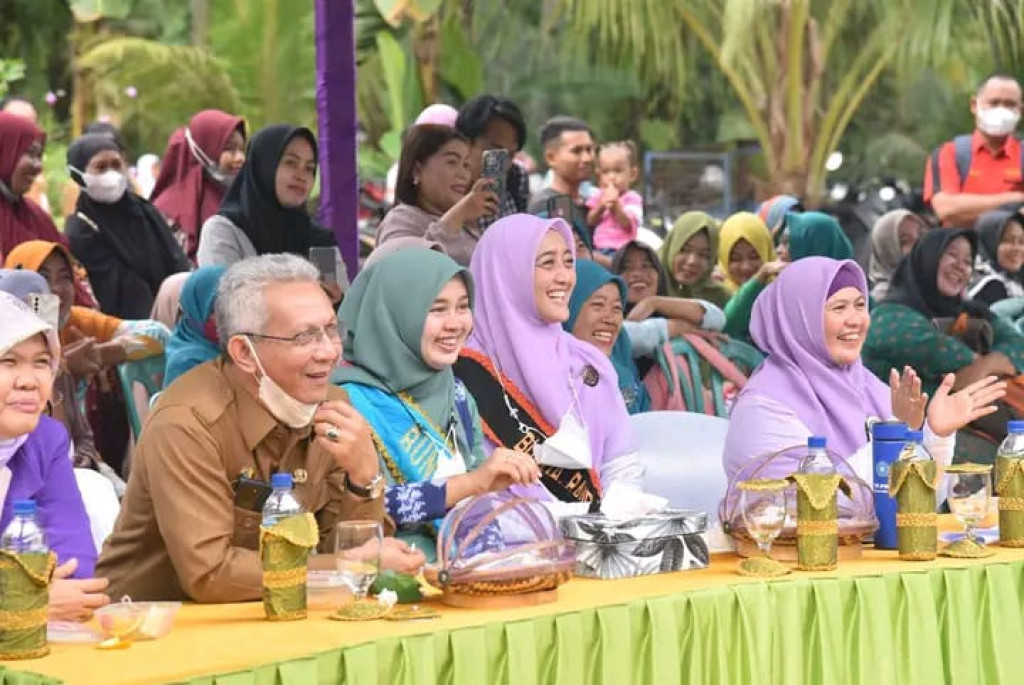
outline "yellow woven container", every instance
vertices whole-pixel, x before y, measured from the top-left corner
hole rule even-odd
[[[797,553],[799,569],[818,571],[835,569],[837,562],[839,540],[837,491],[840,487],[849,495],[849,486],[839,474],[798,473],[791,477],[797,488]]]
[[[307,564],[309,552],[318,543],[319,533],[316,521],[312,514],[306,513],[288,517],[272,527],[260,527],[260,553],[263,569],[263,581],[262,598],[267,618],[272,621],[302,620],[307,614]]]
[[[902,560],[919,561],[933,560],[937,554],[936,465],[933,460],[899,460],[892,464],[889,476],[889,494],[896,499],[898,511],[896,519],[899,556]]]
[[[29,553],[17,554],[0,549],[0,660],[32,659],[47,655],[50,651],[46,641],[48,591],[56,561],[54,553]]]
[[[1024,460],[1002,456],[996,458],[996,492],[998,493],[1000,544],[1009,547],[1024,547]]]

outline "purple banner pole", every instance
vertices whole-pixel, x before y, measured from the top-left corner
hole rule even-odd
[[[354,278],[358,270],[359,247],[358,224],[358,184],[356,158],[357,145],[356,78],[354,12],[354,0],[315,0],[315,31],[317,71],[316,92],[319,127],[319,153],[321,181],[320,221],[333,230],[350,278]]]

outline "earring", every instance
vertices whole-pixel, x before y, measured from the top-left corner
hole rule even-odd
[[[419,178],[414,176],[413,183],[414,186],[418,186],[419,184]]]

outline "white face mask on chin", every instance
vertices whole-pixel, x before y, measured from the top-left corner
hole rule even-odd
[[[534,454],[540,464],[558,468],[581,469],[590,469],[593,464],[592,454],[587,427],[575,416],[572,406],[561,419],[558,429],[542,443],[534,447]]]
[[[281,423],[291,428],[298,429],[308,427],[320,405],[319,403],[308,404],[295,399],[282,389],[266,372],[249,338],[244,337],[256,363],[261,376],[257,378],[259,384],[258,397],[272,415]]]
[[[1009,108],[1000,106],[989,108],[984,108],[979,105],[977,110],[976,123],[979,130],[988,135],[1000,137],[1007,136],[1014,132],[1020,119],[1020,113]]]

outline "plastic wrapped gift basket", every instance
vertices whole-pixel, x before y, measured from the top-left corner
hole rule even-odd
[[[575,561],[573,545],[563,537],[556,520],[547,508],[536,500],[519,497],[505,491],[471,498],[459,504],[448,513],[440,527],[437,540],[437,563],[424,568],[424,576],[428,583],[442,590],[442,602],[456,606],[502,607],[550,602],[557,598],[557,588],[571,577]]]
[[[742,515],[739,483],[753,479],[776,478],[787,478],[798,471],[802,460],[807,454],[807,445],[799,445],[764,455],[752,460],[739,470],[730,481],[719,509],[719,519],[725,533],[736,542],[738,554],[745,557],[759,555],[758,547],[747,531]],[[877,529],[872,488],[870,484],[860,479],[845,459],[830,450],[827,453],[837,471],[849,484],[851,495],[838,491],[839,525],[839,559],[858,558],[862,552],[862,543]],[[797,558],[796,543],[797,506],[796,485],[792,483],[787,490],[787,514],[785,526],[773,546],[773,556],[776,560],[796,562]]]

